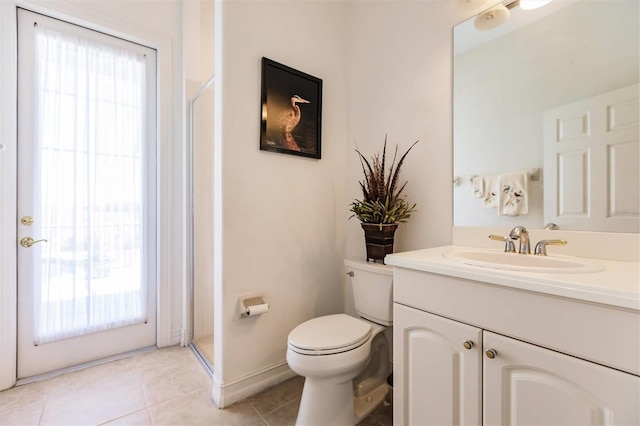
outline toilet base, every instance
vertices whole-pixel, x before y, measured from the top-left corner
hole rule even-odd
[[[382,404],[389,392],[388,384],[383,383],[365,395],[354,398],[352,380],[338,385],[306,378],[296,424],[298,426],[329,426],[338,425],[351,426],[355,425]]]
[[[301,426],[355,425],[358,420],[355,414],[353,398],[352,381],[349,380],[339,384],[325,380],[318,380],[307,377],[304,384],[296,425]]]
[[[389,392],[389,388],[387,384],[383,383],[375,389],[367,394],[360,397],[354,397],[354,410],[358,421],[362,420],[377,408],[386,398]]]

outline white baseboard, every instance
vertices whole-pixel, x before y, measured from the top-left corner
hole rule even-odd
[[[240,378],[225,383],[221,383],[214,370],[212,400],[218,408],[224,408],[255,394],[265,389],[297,375],[289,368],[286,360],[266,368]]]
[[[181,329],[175,329],[171,331],[171,333],[170,344],[167,346],[172,346],[179,345],[186,346],[190,343],[189,342],[185,342],[187,343],[183,345],[183,330]]]

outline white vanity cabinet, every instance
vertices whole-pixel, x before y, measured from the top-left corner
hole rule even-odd
[[[503,278],[499,284],[469,278],[477,275],[462,273],[456,276],[424,270],[417,270],[404,266],[399,254],[386,259],[394,267],[394,424],[403,425],[465,424],[470,425],[570,425],[640,425],[640,310],[596,303],[508,286]],[[487,354],[488,350],[495,354],[491,359]],[[514,282],[523,280],[514,275]]]
[[[455,425],[459,424],[476,425],[481,423],[482,359],[482,331],[483,330],[395,303],[394,311],[394,425]]]
[[[492,360],[485,355],[483,363],[483,425],[639,425],[640,385],[638,377],[603,366],[496,334],[484,331],[484,352],[493,350],[497,353]]]

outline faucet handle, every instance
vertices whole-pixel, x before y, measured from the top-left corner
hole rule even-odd
[[[492,240],[501,241],[505,243],[505,246],[504,251],[508,253],[515,253],[515,246],[512,240],[508,237],[492,234],[488,237]]]
[[[547,255],[546,250],[546,246],[549,245],[566,245],[567,241],[563,239],[551,239],[549,240],[542,240],[537,243],[534,250],[534,254],[537,255],[541,255],[545,256]]]

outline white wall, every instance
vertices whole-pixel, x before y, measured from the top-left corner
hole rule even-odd
[[[407,195],[418,204],[419,211],[398,233],[396,251],[441,245],[451,242],[452,211],[451,206],[451,28],[480,8],[461,0],[342,2],[290,1],[226,1],[218,5],[216,75],[220,82],[216,89],[222,100],[216,112],[217,149],[222,158],[219,164],[222,183],[218,189],[223,211],[218,233],[224,234],[215,247],[218,291],[216,309],[216,370],[214,374],[214,398],[221,406],[233,401],[245,389],[285,364],[287,333],[297,325],[310,317],[342,311],[343,257],[364,258],[364,243],[361,228],[355,220],[347,222],[349,201],[359,195],[360,166],[354,151],[354,141],[366,153],[381,150],[385,133],[404,148],[417,139],[421,140],[403,166],[404,175],[409,181]],[[264,56],[323,79],[324,85],[322,143],[322,160],[313,160],[259,151],[260,58]],[[236,306],[238,295],[255,292],[264,293],[271,306],[270,312],[258,318],[239,319]]]
[[[345,229],[346,129],[345,16],[343,2],[315,1],[226,1],[218,5],[217,17],[216,91],[222,102],[216,109],[216,167],[222,167],[216,188],[222,201],[216,206],[221,222],[215,231],[220,239],[213,248],[216,253],[216,305],[214,398],[221,405],[238,398],[235,387],[257,386],[262,377],[288,370],[285,359],[287,335],[295,326],[312,317],[342,311],[341,287]],[[261,71],[262,56],[323,79],[322,159],[317,160],[259,150]],[[238,297],[248,293],[262,293],[272,308],[268,313],[259,317],[239,319],[237,305]]]
[[[215,95],[215,86],[209,82],[214,73],[214,0],[183,2],[183,25],[186,96],[185,102],[189,103],[197,95],[199,96],[193,104],[193,180],[195,197],[193,201],[194,235],[193,247],[194,251],[194,290],[193,313],[188,303],[185,311],[185,329],[188,331],[193,317],[193,329],[188,332],[197,340],[205,336],[209,338],[213,335],[214,315],[213,272],[213,114]],[[190,289],[186,289],[186,299],[191,298]],[[186,339],[192,338],[187,334]]]
[[[474,13],[473,5],[461,0],[348,2],[348,147],[348,164],[347,187],[349,200],[360,196],[358,181],[362,179],[362,172],[354,148],[356,142],[362,152],[369,156],[380,151],[386,134],[391,148],[397,143],[403,152],[414,140],[420,140],[403,163],[401,176],[409,182],[405,190],[409,201],[417,203],[418,210],[406,224],[400,226],[396,235],[395,252],[448,244],[451,240],[452,211],[451,90],[451,52],[452,26]],[[347,257],[364,259],[365,253],[363,231],[355,218],[348,222]],[[343,217],[348,217],[346,205]]]

